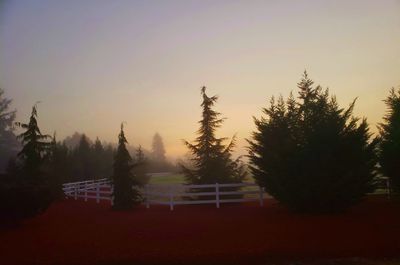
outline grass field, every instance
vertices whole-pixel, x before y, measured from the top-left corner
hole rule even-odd
[[[150,184],[183,184],[184,182],[184,178],[183,174],[175,173],[170,174],[172,175],[164,176],[152,176],[150,179]]]
[[[156,176],[152,176],[150,179],[150,184],[183,184],[185,183],[183,174],[177,173],[171,173],[170,175]],[[254,179],[250,176],[246,178],[245,182],[254,182]]]

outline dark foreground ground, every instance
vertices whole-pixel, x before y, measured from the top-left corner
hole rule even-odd
[[[55,204],[43,215],[28,221],[17,227],[0,230],[0,264],[8,265],[41,264],[94,264],[98,265],[119,264],[300,264],[376,264],[389,265],[400,264],[400,203],[390,202],[381,197],[370,197],[365,202],[346,213],[332,216],[326,215],[319,216],[291,214],[274,200],[266,200],[263,209],[255,203],[229,205],[225,204],[218,210],[212,205],[200,206],[178,206],[172,212],[165,206],[146,208],[141,206],[129,212],[114,212],[109,210],[109,205],[90,202],[67,200]]]

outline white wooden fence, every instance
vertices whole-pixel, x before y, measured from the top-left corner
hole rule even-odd
[[[222,203],[229,203],[253,201],[259,201],[261,207],[264,202],[264,189],[253,183],[217,184],[195,185],[183,185],[177,184],[173,185],[151,184],[146,185],[142,191],[144,202],[147,208],[154,204],[168,205],[172,211],[176,205],[201,204],[215,204],[218,209]],[[113,187],[110,181],[106,179],[100,179],[98,180],[82,181],[63,184],[63,190],[66,197],[75,199],[82,198],[86,201],[89,199],[96,199],[97,204],[102,200],[110,201],[113,205]],[[223,198],[227,196],[237,196],[240,198]],[[234,188],[238,190],[226,190]],[[208,197],[205,199],[200,199],[205,196]],[[207,191],[200,191],[205,189]]]
[[[76,182],[67,183],[63,184],[63,189],[64,193],[67,198],[74,198],[76,201],[78,198],[82,198],[86,201],[89,199],[96,199],[97,204],[102,200],[106,200],[111,202],[111,206],[113,203],[113,197],[112,195],[113,191],[113,187],[109,179],[103,178],[105,179],[92,180]]]
[[[172,211],[175,205],[202,204],[215,204],[218,209],[222,203],[230,203],[252,201],[259,201],[261,207],[263,206],[264,200],[264,190],[256,184],[252,183],[217,184],[193,185],[145,185],[144,195],[146,207],[149,208],[151,204],[155,204],[168,205]],[[222,198],[227,196],[225,195],[238,195],[243,198]],[[223,191],[229,188],[236,188],[236,191]],[[207,191],[196,191],[200,189],[207,189]],[[207,199],[200,199],[205,196],[207,196]],[[242,188],[246,188],[246,190],[239,190]],[[194,197],[196,199],[190,199]]]

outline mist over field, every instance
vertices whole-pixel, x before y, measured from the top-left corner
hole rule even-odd
[[[400,59],[400,9],[398,1],[334,1],[327,3],[316,1],[281,2],[277,1],[212,1],[205,4],[198,1],[113,1],[82,1],[78,2],[37,0],[33,1],[2,1],[0,8],[0,87],[4,89],[7,97],[13,99],[11,107],[17,109],[17,121],[27,120],[33,103],[40,101],[40,122],[43,132],[51,134],[56,130],[59,141],[77,132],[84,133],[93,140],[97,138],[110,143],[116,143],[120,123],[124,120],[129,143],[150,150],[153,135],[158,132],[162,135],[168,157],[173,160],[185,155],[187,151],[181,139],[194,139],[201,113],[200,86],[207,86],[210,94],[220,96],[216,109],[228,118],[217,134],[229,137],[237,133],[238,141],[237,155],[246,153],[246,139],[254,128],[251,116],[257,116],[272,96],[287,95],[294,90],[303,70],[307,69],[315,82],[331,89],[341,105],[346,106],[357,96],[356,116],[367,117],[373,132],[384,113],[384,99],[389,88],[400,84],[398,67]]]

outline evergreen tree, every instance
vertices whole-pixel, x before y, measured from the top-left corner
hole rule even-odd
[[[72,155],[73,157],[73,174],[77,180],[87,180],[95,178],[93,169],[94,165],[90,141],[86,135],[82,133],[78,146],[74,150]]]
[[[63,141],[67,147],[71,150],[72,150],[76,149],[79,145],[83,135],[84,135],[83,133],[75,132],[75,133],[71,135],[66,137]],[[91,140],[85,135],[86,140],[87,140],[89,145],[91,146],[93,144]]]
[[[155,133],[154,137],[153,135],[152,148],[152,155],[153,159],[159,162],[164,162],[166,161],[165,150],[163,140],[159,133]]]
[[[98,178],[110,177],[105,175],[105,168],[107,165],[104,160],[104,148],[101,142],[98,137],[97,137],[95,142],[93,146],[92,154],[93,166],[93,172],[94,178],[100,179]]]
[[[71,165],[70,160],[69,151],[67,147],[64,143],[57,142],[56,135],[54,132],[51,144],[50,149],[47,160],[46,159],[47,172],[52,190],[54,191],[57,198],[63,198],[62,184],[68,182],[71,174]]]
[[[99,154],[101,155],[104,151],[103,145],[102,144],[98,137],[97,137],[93,147],[95,153]]]
[[[165,153],[166,153],[164,145],[163,140],[159,133],[156,133],[153,137],[151,155],[150,157],[150,161],[148,161],[148,165],[149,169],[153,172],[165,172],[173,170],[173,166],[167,161]]]
[[[387,112],[384,118],[384,122],[379,125],[380,135],[381,140],[380,144],[379,161],[380,159],[381,172],[390,179],[391,186],[395,192],[400,192],[400,87],[397,91],[393,88],[389,91],[389,95],[384,101],[387,107]]]
[[[132,172],[132,170],[134,167],[133,161],[126,147],[127,141],[124,132],[123,127],[122,123],[120,133],[118,139],[118,145],[117,152],[114,159],[114,173],[112,177],[114,188],[114,204],[113,208],[117,210],[124,210],[132,208],[133,204],[140,202],[141,198],[140,194],[136,187],[140,184],[136,179]]]
[[[148,174],[147,173],[147,163],[148,163],[141,146],[139,144],[139,146],[136,151],[136,159],[134,171],[134,174],[137,180],[140,184],[142,186],[147,185],[150,179],[150,178]]]
[[[55,197],[48,176],[43,169],[46,156],[44,155],[49,151],[50,143],[45,140],[50,137],[41,133],[37,123],[37,111],[35,105],[32,110],[30,120],[28,124],[18,123],[16,124],[26,130],[17,137],[22,141],[23,147],[18,155],[19,163],[14,165],[12,170],[2,179],[0,187],[0,215],[4,215],[5,218],[17,219],[30,217],[43,212],[48,208]]]
[[[298,85],[299,93],[298,101],[291,95],[285,102],[281,96],[278,101],[272,99],[269,108],[262,109],[265,116],[260,119],[253,118],[257,129],[252,135],[249,148],[250,168],[258,184],[265,187],[266,191],[278,200],[295,211],[310,212],[332,212],[342,210],[358,202],[365,194],[374,190],[374,183],[376,160],[375,150],[377,142],[371,140],[368,125],[365,119],[361,121],[352,116],[355,100],[346,110],[339,107],[335,97],[330,97],[328,90],[324,90],[319,86],[314,87],[306,72]]]
[[[239,159],[234,160],[230,157],[235,144],[235,135],[227,146],[223,144],[225,138],[218,138],[214,135],[216,131],[222,124],[225,119],[219,118],[220,114],[212,109],[218,98],[217,96],[208,97],[206,93],[206,87],[202,87],[201,92],[203,100],[201,105],[202,109],[202,118],[200,121],[200,127],[198,131],[198,136],[194,143],[184,141],[192,156],[191,160],[193,167],[191,168],[181,165],[187,184],[234,183],[240,183],[245,177],[245,173]]]
[[[37,108],[34,104],[29,122],[28,124],[20,123],[15,124],[20,127],[26,131],[17,136],[17,139],[21,140],[23,146],[22,150],[18,153],[18,157],[23,161],[23,169],[29,178],[34,182],[41,182],[43,175],[41,171],[41,168],[43,164],[45,155],[51,145],[46,139],[52,138],[48,135],[43,135],[40,130],[38,126],[37,119]]]
[[[14,126],[13,126],[15,118],[16,112],[15,110],[11,111],[9,110],[12,100],[4,97],[4,92],[0,87],[0,173],[4,170],[7,164],[9,159],[16,154],[19,147],[18,141],[16,139],[14,132]]]
[[[104,171],[103,175],[108,178],[108,177],[112,176],[113,172],[113,167],[114,159],[116,152],[115,148],[110,144],[109,144],[105,147],[104,154],[104,158],[103,156],[104,163],[103,161],[104,167]]]

